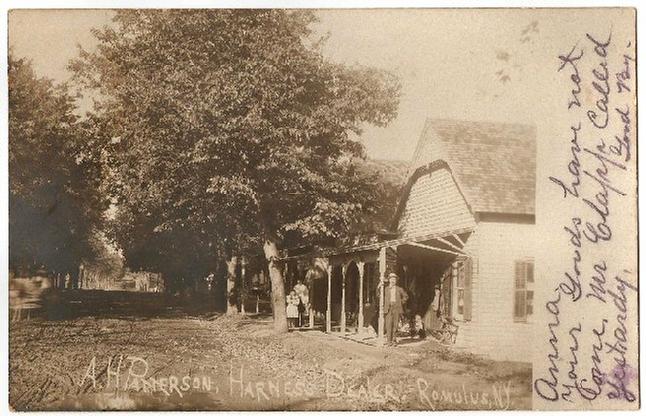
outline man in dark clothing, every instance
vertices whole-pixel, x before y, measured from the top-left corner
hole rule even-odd
[[[384,290],[384,300],[385,328],[387,345],[396,345],[396,333],[399,325],[400,317],[404,310],[404,304],[408,301],[408,296],[402,287],[397,286],[397,282],[398,276],[394,273],[390,273],[388,277],[389,281],[389,285]],[[381,296],[381,287],[378,287],[378,296]]]

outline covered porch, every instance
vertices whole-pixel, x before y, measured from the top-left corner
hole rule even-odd
[[[460,279],[460,269],[470,256],[467,247],[467,241],[474,230],[469,228],[445,232],[389,240],[361,246],[352,247],[310,255],[307,259],[303,255],[284,258],[286,266],[286,281],[289,288],[295,279],[304,281],[310,292],[310,308],[306,327],[310,329],[319,328],[323,331],[363,342],[382,344],[385,337],[383,294],[389,272],[395,272],[399,277],[398,284],[409,294],[409,300],[406,305],[406,312],[409,317],[420,316],[427,331],[436,329],[438,322],[431,309],[436,285],[441,291],[441,315],[452,318],[464,314],[465,297],[471,293],[464,285],[465,278]]]

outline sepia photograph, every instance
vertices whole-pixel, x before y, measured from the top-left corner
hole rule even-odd
[[[550,9],[454,9],[124,8],[120,9],[12,9],[7,12],[8,156],[8,406],[11,411],[354,410],[638,410],[640,403],[638,310],[636,116],[636,9],[624,8]]]

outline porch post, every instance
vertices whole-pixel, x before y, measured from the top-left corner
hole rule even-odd
[[[326,332],[329,333],[331,332],[331,288],[332,270],[332,266],[328,261],[327,270],[327,293],[326,316]]]
[[[383,344],[384,340],[385,326],[384,300],[385,294],[385,284],[386,262],[386,247],[381,247],[379,255],[379,270],[380,274],[379,305],[378,332],[378,342]]]
[[[246,315],[245,308],[245,296],[246,286],[245,282],[246,276],[246,266],[247,262],[246,257],[242,257],[241,262],[241,297],[240,295],[241,301],[241,313],[242,315]]]
[[[309,313],[308,317],[309,321],[309,329],[313,329],[314,327],[314,310],[313,306],[314,292],[314,283],[315,279],[314,278],[310,278],[307,282],[309,305],[308,303]],[[307,274],[306,277],[307,279]]]
[[[78,287],[79,289],[83,289],[83,281],[85,277],[84,269],[84,265],[81,263],[79,266],[79,270]]]
[[[358,333],[362,331],[364,326],[363,303],[364,305],[363,295],[363,291],[364,281],[363,283],[364,275],[364,269],[365,263],[362,261],[357,263],[359,275],[359,298],[358,303],[359,301],[358,314],[358,326],[357,331]]]
[[[344,264],[342,267],[342,288],[341,311],[341,321],[340,323],[341,329],[340,329],[342,336],[345,336],[346,330],[346,277],[348,265]]]

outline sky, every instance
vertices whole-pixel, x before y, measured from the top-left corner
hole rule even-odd
[[[523,11],[485,10],[349,9],[349,10],[318,10],[320,21],[314,28],[316,33],[330,35],[322,52],[332,60],[350,65],[367,65],[387,70],[398,76],[402,84],[402,94],[397,118],[385,128],[367,126],[360,140],[365,144],[368,156],[377,159],[410,160],[427,118],[443,118],[533,123],[532,100],[527,98],[527,86],[536,82],[540,72],[535,64],[548,57],[540,46],[549,40],[550,34],[543,31],[540,13],[528,13]],[[20,10],[9,13],[9,47],[14,56],[30,58],[37,74],[65,82],[70,75],[66,68],[68,61],[78,53],[77,44],[91,51],[97,43],[90,30],[110,23],[112,12],[108,10]],[[553,26],[555,19],[548,19]]]

